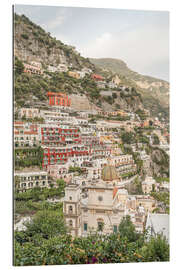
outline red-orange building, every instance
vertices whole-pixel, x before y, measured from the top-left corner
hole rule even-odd
[[[64,144],[79,144],[81,143],[81,139],[80,132],[78,128],[63,127],[59,128],[58,126],[50,127],[43,126],[41,127],[42,145],[56,146],[60,146]]]
[[[93,79],[97,81],[103,81],[105,79],[100,75],[96,74],[92,74],[91,77]]]
[[[43,159],[42,167],[46,169],[48,165],[54,165],[65,164],[71,156],[72,157],[78,157],[89,156],[90,154],[88,148],[88,147],[79,145],[78,147],[76,146],[72,146],[61,148],[54,148],[50,147],[44,148]]]
[[[62,106],[67,107],[71,106],[71,99],[69,99],[67,95],[64,93],[59,93],[61,92],[57,93],[53,92],[48,92],[47,95],[49,98],[49,105],[52,106]]]

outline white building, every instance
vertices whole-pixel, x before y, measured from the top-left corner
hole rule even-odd
[[[41,69],[42,68],[42,64],[39,62],[35,61],[31,61],[31,63],[30,64],[37,67]]]
[[[161,182],[159,186],[161,190],[168,190],[169,192],[170,187],[170,183],[165,181],[163,182]]]
[[[68,67],[64,64],[59,64],[57,67],[49,65],[48,67],[48,71],[51,72],[67,72],[68,71]]]
[[[142,183],[142,187],[143,193],[148,194],[152,192],[150,191],[153,191],[153,188],[155,192],[157,189],[157,185],[155,179],[152,178],[154,177],[148,176],[146,178]]]
[[[153,198],[149,196],[133,196],[128,194],[127,190],[124,188],[125,182],[121,181],[115,168],[110,165],[106,165],[102,170],[101,179],[90,179],[84,178],[75,181],[65,188],[65,199],[63,205],[63,210],[66,223],[70,230],[70,233],[74,236],[84,236],[97,231],[101,234],[107,234],[117,232],[119,224],[124,216],[129,215],[138,232],[142,232],[145,224],[145,217],[148,212],[152,212],[156,206]]]
[[[155,214],[149,213],[147,218],[146,225],[146,229],[148,232],[149,237],[151,236],[155,236],[159,234],[163,235],[169,243],[169,215],[167,214]]]
[[[116,167],[117,170],[120,174],[130,172],[135,172],[136,170],[136,164],[134,162],[132,155],[122,155],[118,156],[115,156],[110,158],[109,161],[111,165]]]
[[[85,162],[89,162],[91,158],[92,157],[88,154],[89,155],[77,156],[79,155],[74,155],[74,157],[70,157],[69,160],[73,165],[73,167],[83,167],[83,163]],[[89,153],[89,148],[88,151]]]
[[[85,74],[91,74],[92,72],[92,70],[88,68],[84,67],[81,71],[85,72]]]
[[[85,194],[80,197],[81,191],[81,185],[73,184],[72,186],[71,184],[65,188],[65,198],[63,208],[66,223],[69,227],[70,231],[73,236],[86,236],[89,232],[98,231],[104,234],[115,232],[117,232],[121,220],[125,214],[126,207],[126,203],[128,196],[127,190],[118,187],[118,183],[121,181],[116,171],[115,167],[107,165],[102,170],[102,178],[97,181],[92,180],[87,181],[83,189],[85,189]]]
[[[142,151],[140,151],[140,156],[141,160],[145,160],[149,159],[150,156],[146,154],[146,151],[144,150]]]
[[[17,182],[17,190],[20,192],[24,192],[28,189],[31,189],[35,187],[42,187],[40,188],[48,187],[52,182],[48,176],[48,173],[45,171],[34,171],[27,170],[29,171],[16,171],[14,175],[14,181]]]
[[[15,147],[34,146],[38,146],[40,142],[40,126],[36,124],[22,122],[16,121],[18,122],[14,122],[14,143]]]
[[[94,131],[89,125],[87,126],[82,126],[84,127],[80,126],[80,131],[82,135],[87,135],[87,136],[91,135],[91,137],[94,133]]]
[[[81,213],[81,200],[80,202],[81,197],[80,195],[81,191],[80,186],[76,184],[69,184],[65,189],[65,197],[63,203],[63,210],[66,223],[69,228],[70,232],[71,232],[72,236],[77,236],[81,235],[82,220]]]
[[[40,113],[41,117],[45,120],[45,123],[51,123],[68,124],[73,124],[75,120],[75,117],[73,117],[69,116],[69,113],[60,111],[56,112],[57,111],[41,110]]]
[[[54,179],[62,179],[66,182],[68,182],[72,181],[73,177],[73,173],[69,173],[69,167],[74,165],[73,164],[73,163],[69,161],[65,164],[59,165],[60,164],[52,165],[48,165],[47,167],[47,171],[50,176]]]
[[[40,114],[39,109],[35,108],[21,108],[18,110],[18,114],[20,118],[24,117],[27,118],[31,118],[40,117]]]
[[[85,77],[86,73],[87,72],[81,71],[77,71],[77,72],[79,75],[80,79]]]
[[[57,72],[57,67],[49,65],[48,67],[48,71],[51,72]]]
[[[106,82],[102,81],[98,81],[96,82],[97,84],[98,89],[99,88],[103,88],[103,90],[106,86]]]
[[[113,82],[111,81],[106,85],[110,88],[117,88],[117,85]]]
[[[57,66],[57,70],[61,72],[67,72],[68,70],[68,69],[67,65],[63,64],[60,64]]]
[[[88,120],[83,118],[76,117],[74,120],[76,125],[77,124],[79,126],[86,125],[87,127],[88,123]]]
[[[143,233],[144,229],[145,220],[146,218],[146,214],[145,210],[143,206],[140,206],[135,209],[131,209],[133,208],[126,209],[126,215],[129,215],[133,224],[134,224],[136,231],[140,233]]]
[[[101,167],[96,167],[92,166],[94,167],[86,167],[87,177],[88,180],[92,179],[93,180],[101,179],[102,169]]]

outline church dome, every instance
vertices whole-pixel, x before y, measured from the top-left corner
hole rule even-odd
[[[110,165],[107,165],[103,168],[102,173],[102,179],[105,181],[111,181],[119,179],[119,177],[117,171],[115,167]]]

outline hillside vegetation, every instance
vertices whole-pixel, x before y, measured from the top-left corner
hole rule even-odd
[[[77,53],[75,52],[74,47],[66,45],[62,42],[53,37],[42,28],[31,21],[24,15],[20,16],[16,14],[14,16],[14,45],[15,53],[21,60],[26,61],[40,61],[44,69],[49,65],[54,65],[56,66],[62,62],[69,64],[71,63],[72,67],[79,68],[86,67],[95,70],[95,66],[86,58],[82,57]]]
[[[168,83],[161,80],[155,79],[147,76],[143,76],[129,69],[123,61],[115,59],[90,59],[82,57],[75,49],[75,47],[67,45],[53,37],[39,26],[35,24],[25,16],[14,14],[14,37],[15,67],[15,100],[18,106],[47,106],[47,91],[64,92],[70,95],[72,94],[84,96],[89,102],[105,110],[111,111],[117,109],[136,111],[137,109],[148,108],[153,115],[159,115],[168,118]],[[90,69],[95,73],[102,75],[108,83],[116,73],[121,81],[120,85],[125,85],[127,89],[133,87],[134,91],[130,93],[120,93],[121,88],[111,89],[107,87],[101,90],[91,78],[90,74],[81,79],[76,79],[69,76],[67,72],[57,72],[53,73],[47,71],[48,66],[52,66],[56,67],[62,63],[67,65],[69,70],[80,70],[85,67]],[[29,63],[32,61],[36,61],[41,63],[44,74],[40,76],[36,75],[31,75],[23,73],[23,63]],[[114,93],[111,97],[100,93],[105,90]]]
[[[142,95],[143,101],[144,106],[150,110],[154,114],[152,115],[156,115],[161,112],[166,118],[169,113],[169,83],[163,80],[162,80],[148,76],[142,75],[129,69],[126,63],[119,59],[107,58],[101,58],[97,59],[93,58],[89,58],[92,63],[100,68],[108,70],[113,74],[117,74],[121,81],[121,83],[130,86],[134,86],[137,90]]]

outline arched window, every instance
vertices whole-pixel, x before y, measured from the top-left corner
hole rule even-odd
[[[73,221],[71,220],[69,220],[69,226],[72,227],[73,225]]]
[[[72,200],[72,197],[70,195],[69,200]]]
[[[69,207],[69,212],[72,213],[73,209],[71,204]]]
[[[103,219],[101,218],[100,217],[97,221],[98,229],[98,231],[103,231],[104,223]]]

